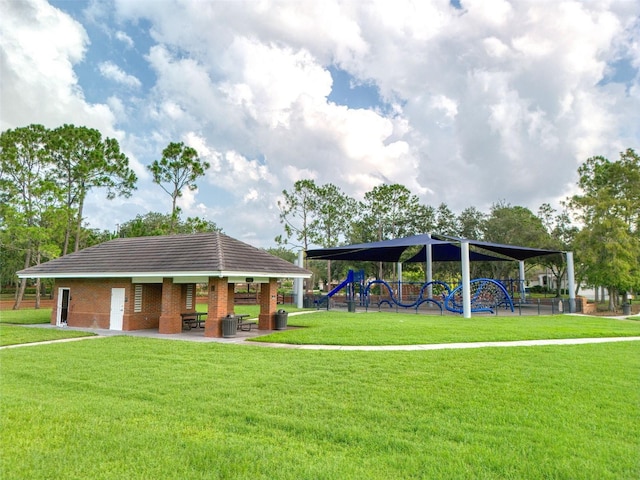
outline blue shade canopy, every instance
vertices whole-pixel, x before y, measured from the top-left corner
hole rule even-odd
[[[469,244],[502,255],[500,257],[472,251],[469,257],[470,261],[504,261],[523,260],[537,256],[557,254],[562,253],[559,251],[539,249],[491,243],[446,236],[421,234],[413,236],[389,240],[321,249],[311,249],[306,251],[308,259],[368,261],[398,262],[407,248],[414,246],[422,246],[423,249],[405,262],[426,262],[426,245],[431,245],[433,261],[461,261],[461,250],[459,246],[461,241],[468,241]]]
[[[443,245],[432,246],[432,260],[435,262],[461,262],[461,249],[458,245],[452,244],[441,244]],[[469,261],[513,261],[512,258],[494,256],[473,251],[469,251]],[[422,263],[426,262],[426,246],[421,248],[419,252],[403,262],[404,263]]]
[[[562,254],[563,252],[558,250],[538,249],[539,248],[524,247],[473,240],[470,240],[459,237],[435,234],[433,236],[441,240],[447,240],[457,244],[463,241],[468,241],[470,245],[502,255],[517,260],[524,260],[535,257]]]
[[[307,258],[312,259],[339,260],[370,261],[397,262],[405,250],[410,247],[418,245],[449,245],[450,241],[436,240],[426,234],[414,236],[382,241],[321,249],[312,249],[306,251]]]

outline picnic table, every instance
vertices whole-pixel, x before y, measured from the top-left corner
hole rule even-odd
[[[204,324],[205,320],[204,318],[207,314],[207,312],[187,312],[185,313],[181,313],[182,320],[183,324],[183,328],[190,330],[193,328],[204,328]]]
[[[257,323],[253,321],[246,321],[245,319],[249,317],[251,315],[247,314],[237,314],[235,316],[237,320],[237,330],[248,331],[250,331],[253,326]]]

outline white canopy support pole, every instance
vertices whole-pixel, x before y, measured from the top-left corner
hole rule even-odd
[[[576,313],[576,307],[575,282],[574,265],[573,252],[568,251],[564,253],[566,253],[567,268],[567,273],[569,296],[569,309],[570,313]]]
[[[303,308],[303,280],[304,279],[300,278],[295,280],[298,282],[295,284],[296,294],[296,304],[297,308]],[[300,268],[304,268],[303,250],[299,250],[298,257],[298,265]]]
[[[525,265],[524,260],[520,260],[519,263],[519,279],[520,297],[523,304],[526,300],[525,283],[526,282],[525,275]]]
[[[468,240],[463,240],[461,243],[461,257],[462,279],[463,312],[463,318],[471,318],[471,307],[470,284],[470,271],[469,248],[469,244]]]
[[[401,262],[397,262],[397,269],[398,289],[398,298],[401,302],[402,300],[402,279],[403,275],[402,268],[402,264]]]
[[[433,282],[432,261],[432,248],[431,244],[425,245],[426,253],[426,282]],[[433,292],[432,285],[427,286],[427,298],[432,299],[433,297]],[[431,234],[427,234],[428,235],[431,239]],[[429,307],[432,303],[428,303]]]
[[[302,280],[298,278],[294,278],[293,283],[293,302],[297,307],[298,302],[297,297],[298,299],[298,289],[299,291],[298,284]],[[298,266],[297,257],[295,261],[294,260],[294,265]]]

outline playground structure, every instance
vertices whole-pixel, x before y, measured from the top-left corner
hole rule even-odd
[[[347,307],[351,311],[355,309],[356,290],[361,299],[364,291],[364,271],[362,270],[355,272],[349,269],[346,279],[326,294],[317,299],[313,300],[318,309],[324,302],[329,309],[329,307],[331,298],[343,289],[346,288]]]
[[[470,281],[471,293],[471,312],[483,312],[494,313],[495,309],[502,307],[513,312],[514,308],[513,301],[506,289],[501,283],[496,280],[485,278],[478,278]],[[445,307],[448,311],[463,314],[462,285],[458,285],[445,299]]]
[[[433,281],[433,262],[459,262],[462,308],[463,318],[470,318],[473,311],[479,309],[497,309],[501,303],[498,298],[503,292],[494,281],[488,282],[489,279],[478,279],[474,288],[478,293],[472,293],[470,273],[470,262],[479,261],[518,262],[520,285],[524,283],[525,269],[525,260],[537,257],[554,255],[563,257],[566,263],[567,288],[569,293],[568,310],[571,314],[577,311],[573,252],[526,247],[474,240],[446,235],[424,233],[406,237],[335,247],[306,250],[306,259],[336,260],[358,262],[385,262],[397,264],[400,282],[402,277],[401,273],[402,263],[425,263],[425,282]],[[419,251],[409,258],[402,259],[407,249],[420,246]],[[444,304],[455,310],[458,303],[454,295]],[[517,303],[520,310],[526,298],[524,289],[520,287],[521,301]],[[302,304],[302,292],[300,282],[298,286],[300,304]],[[496,296],[495,301],[488,301],[485,297]],[[513,305],[512,301],[504,303],[508,308]],[[426,298],[435,299],[429,291]],[[299,252],[299,263],[303,253]],[[355,304],[352,297],[349,304]],[[470,303],[474,298],[475,306]],[[486,288],[495,283],[495,287]]]
[[[331,299],[342,290],[346,289],[346,300],[349,311],[355,311],[356,303],[368,309],[372,302],[372,287],[378,286],[386,291],[387,295],[380,295],[377,304],[379,308],[382,304],[408,309],[417,309],[424,304],[431,304],[437,306],[442,314],[443,310],[455,313],[463,314],[462,284],[452,289],[447,283],[440,281],[432,281],[423,283],[416,298],[409,301],[402,301],[402,285],[397,286],[399,294],[394,293],[394,290],[389,283],[383,280],[371,280],[365,286],[364,277],[364,271],[355,272],[350,269],[346,279],[326,294],[314,301],[318,310],[324,303],[329,310]],[[484,278],[470,280],[471,294],[471,311],[475,313],[483,312],[492,313],[500,307],[514,311],[513,301],[504,285],[496,280]]]

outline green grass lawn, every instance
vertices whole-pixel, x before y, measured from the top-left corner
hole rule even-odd
[[[26,328],[19,325],[38,324],[50,324],[51,308],[47,309],[36,309],[0,310],[0,346],[14,345],[18,344],[40,342],[44,341],[95,335],[94,334],[63,329]]]
[[[46,324],[50,323],[52,310],[51,308],[44,308],[40,309],[30,309],[8,310],[0,310],[0,323],[15,324]]]
[[[298,344],[351,345],[409,345],[416,344],[547,339],[622,336],[640,336],[640,320],[622,320],[604,317],[593,317],[566,315],[546,316],[479,316],[467,319],[457,316],[439,316],[386,312],[352,313],[320,310],[302,315],[291,315],[288,322],[290,326],[301,327],[254,338],[252,341]],[[29,329],[11,328],[7,325],[0,325],[0,345],[9,345],[84,335],[80,332],[64,329]],[[37,323],[48,314],[40,310],[21,310],[16,312],[10,311],[11,317],[6,321],[17,323]],[[246,313],[256,318],[259,312],[259,305],[235,306],[236,313]],[[284,306],[289,313],[298,310],[291,306]],[[206,305],[198,305],[199,310],[206,311]]]
[[[384,479],[397,478],[632,479],[640,475],[640,407],[640,342],[612,344],[410,352],[363,352],[295,350],[111,336],[100,341],[66,343],[0,351],[0,430],[0,479],[150,479]]]
[[[13,325],[0,325],[0,346],[16,345],[20,344],[40,342],[45,341],[79,337],[94,336],[94,334],[85,332],[62,329],[27,328],[23,326]]]
[[[640,336],[640,321],[568,315],[544,316],[478,316],[467,319],[456,316],[440,316],[377,312],[363,313],[348,313],[336,311],[321,311],[309,314],[289,316],[287,325],[302,327],[255,338],[254,341],[300,344],[355,345],[396,345],[488,341],[498,341],[619,336]]]

